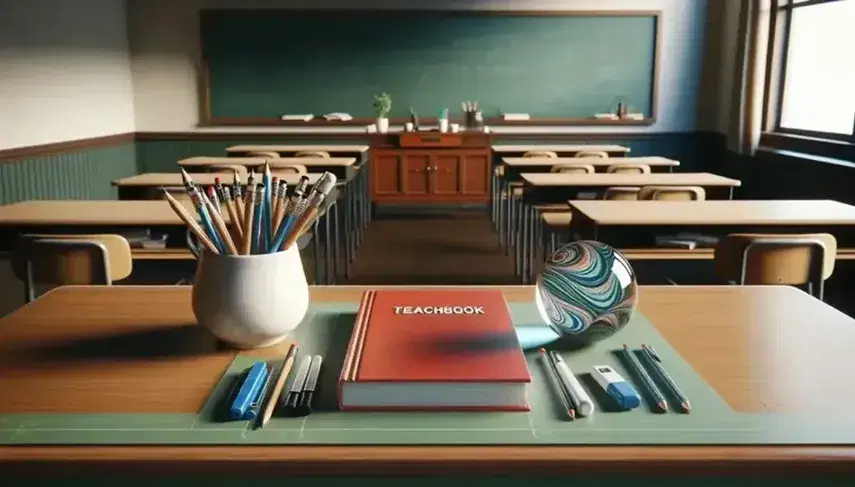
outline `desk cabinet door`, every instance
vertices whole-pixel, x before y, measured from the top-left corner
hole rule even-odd
[[[402,189],[401,193],[408,196],[413,195],[428,195],[430,191],[429,182],[431,171],[431,157],[429,153],[408,153],[401,156],[402,162]]]
[[[459,178],[460,182],[460,193],[469,196],[488,196],[490,189],[490,164],[489,153],[483,154],[466,154],[461,157],[460,172]]]
[[[372,173],[372,194],[376,196],[393,196],[400,195],[403,178],[402,172],[403,161],[400,155],[392,153],[377,153],[373,154],[371,167]]]
[[[455,154],[439,154],[434,156],[432,171],[432,181],[433,185],[432,190],[433,194],[440,196],[451,196],[460,194],[460,166],[463,160],[463,156]]]

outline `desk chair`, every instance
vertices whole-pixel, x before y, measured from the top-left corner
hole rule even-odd
[[[694,186],[645,186],[640,189],[637,200],[685,201],[701,201],[705,200],[705,191],[702,187]]]
[[[522,157],[529,158],[557,158],[558,156],[556,152],[552,151],[547,151],[536,150],[532,151],[528,151],[523,154]]]
[[[275,152],[257,151],[247,152],[247,157],[268,158],[276,159],[280,157],[279,153]]]
[[[638,194],[641,188],[637,187],[611,187],[606,189],[603,195],[603,200],[638,200]]]
[[[592,174],[596,171],[593,165],[585,164],[558,164],[552,166],[550,172],[552,173],[575,174]]]
[[[295,157],[303,157],[320,158],[324,158],[328,159],[331,157],[329,153],[325,151],[299,151],[295,153]]]
[[[575,157],[580,158],[590,157],[595,158],[609,158],[608,153],[601,151],[580,151],[575,154]]]
[[[837,250],[837,240],[830,234],[731,234],[721,239],[715,249],[714,260],[717,274],[723,279],[741,285],[785,285],[802,286],[806,284],[808,293],[822,300],[824,283],[833,273]]]
[[[282,173],[287,173],[300,175],[304,175],[308,174],[307,167],[302,164],[287,163],[283,162],[271,161],[269,163],[271,171]]]
[[[236,171],[241,179],[244,180],[248,177],[248,169],[243,165],[216,164],[208,166],[210,172],[226,174],[232,174]]]
[[[132,270],[132,260],[130,243],[121,235],[99,234],[97,235],[22,235],[18,240],[12,259],[14,275],[25,283],[25,298],[28,303],[35,299],[35,284],[39,283],[57,286],[62,285],[109,285],[130,275]]]
[[[651,174],[651,169],[648,165],[644,164],[639,164],[629,163],[627,164],[617,164],[611,165],[607,167],[607,173],[632,174]]]

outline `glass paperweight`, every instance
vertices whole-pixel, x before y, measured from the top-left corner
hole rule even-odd
[[[613,335],[628,323],[637,304],[637,284],[635,275],[627,259],[615,249],[603,243],[594,241],[577,241],[561,247],[548,259],[536,283],[536,304],[541,317],[561,341],[565,339],[583,345],[587,345]]]

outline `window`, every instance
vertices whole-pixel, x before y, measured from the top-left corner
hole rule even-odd
[[[782,72],[778,104],[777,130],[781,132],[855,141],[855,52],[855,0],[787,0],[781,2],[779,19],[783,37],[781,49]]]

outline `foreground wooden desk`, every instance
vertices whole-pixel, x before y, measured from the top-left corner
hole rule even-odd
[[[672,234],[677,231],[697,232],[712,235],[740,232],[806,233],[817,232],[831,232],[838,240],[838,248],[855,248],[855,206],[829,200],[742,200],[670,202],[650,201],[590,201],[570,200],[569,204],[572,216],[570,222],[571,231],[584,238],[591,238],[622,247],[649,247],[653,245],[653,234]]]
[[[840,344],[855,342],[855,320],[789,286],[640,287],[640,310],[669,344],[736,414],[779,415],[788,419],[821,416],[829,424],[812,432],[812,445],[769,445],[759,433],[755,444],[702,446],[692,444],[674,445],[434,445],[174,445],[9,445],[0,447],[0,473],[148,476],[206,476],[211,484],[223,475],[238,478],[277,475],[401,475],[462,475],[546,477],[571,474],[579,481],[586,474],[631,476],[635,482],[678,475],[709,476],[807,474],[813,480],[828,475],[855,472],[855,430],[852,422],[834,423],[851,416],[850,407],[855,397],[855,381],[850,374],[828,374],[828,369],[851,370],[855,364],[850,348]],[[61,287],[0,320],[0,388],[16,392],[15,400],[0,402],[0,416],[19,413],[195,413],[237,352],[221,348],[196,326],[190,309],[190,287]],[[355,301],[365,287],[315,287],[310,291],[314,303]],[[504,287],[510,304],[533,301],[532,287]],[[595,416],[565,425],[582,431],[605,413],[598,411]],[[695,401],[691,417],[668,413],[683,422],[704,413],[705,404]],[[805,485],[797,476],[792,484],[783,479],[777,485]],[[252,356],[265,357],[265,351],[254,351]],[[819,400],[832,392],[835,400]],[[62,359],[62,368],[50,365]],[[683,481],[666,485],[688,485]]]
[[[572,156],[579,152],[605,152],[611,157],[620,157],[624,156],[632,150],[630,148],[618,145],[576,144],[521,144],[517,145],[492,145],[492,151],[499,156],[506,156],[521,155],[530,151],[549,151],[557,153],[560,156]]]

